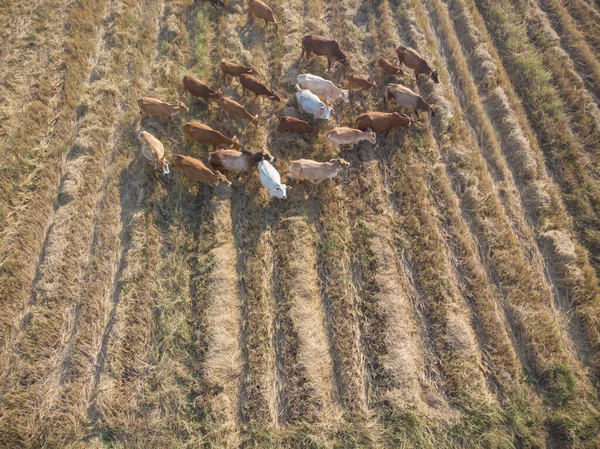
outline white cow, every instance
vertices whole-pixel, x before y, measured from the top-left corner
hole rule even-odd
[[[301,112],[306,112],[312,115],[316,119],[320,119],[329,120],[333,108],[328,107],[314,94],[308,90],[303,90],[297,84],[296,87],[297,90],[296,97],[298,101],[298,105]]]
[[[310,74],[300,74],[297,78],[297,83],[302,89],[306,89],[330,102],[333,102],[341,98],[346,103],[348,103],[348,90],[343,90],[335,86],[332,81],[324,79],[318,76]]]
[[[281,183],[281,178],[279,173],[268,161],[264,160],[258,163],[258,168],[262,185],[269,190],[270,198],[276,197],[282,199],[286,199],[286,192],[292,188]]]
[[[336,146],[345,145],[349,145],[353,146],[362,140],[366,140],[372,144],[376,144],[376,133],[369,128],[367,132],[352,128],[344,127],[337,127],[327,133],[327,139],[334,143]]]

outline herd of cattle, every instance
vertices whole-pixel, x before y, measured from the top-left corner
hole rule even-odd
[[[194,120],[183,125],[184,146],[190,141],[211,145],[213,150],[208,157],[208,166],[198,159],[181,154],[172,154],[172,163],[189,179],[215,186],[219,184],[232,185],[221,171],[238,171],[258,167],[262,185],[270,191],[270,197],[285,198],[290,187],[282,184],[280,174],[271,164],[275,160],[268,150],[253,152],[240,149],[240,143],[236,136],[228,137],[207,125]],[[347,104],[349,100],[349,91],[339,88],[332,82],[311,74],[300,74],[296,80],[296,98],[300,112],[312,116],[314,120],[328,120],[334,110],[323,102],[321,98],[331,104],[340,99]],[[355,128],[337,127],[327,133],[327,139],[335,145],[354,145],[363,139],[375,145],[377,132],[389,132],[394,127],[409,127],[414,120],[408,115],[392,112],[368,112],[356,117]],[[190,95],[209,101],[214,100],[229,115],[258,125],[259,119],[251,114],[239,103],[225,96],[221,90],[214,90],[200,80],[192,76],[184,76],[183,87]],[[292,161],[288,168],[288,178],[298,180],[309,180],[317,184],[336,175],[351,164],[341,158],[324,162],[302,159]],[[230,77],[238,78],[244,94],[248,91],[276,102],[282,101],[280,96],[253,75],[260,75],[253,66],[248,67],[223,60],[220,65],[226,83]],[[349,66],[348,58],[337,41],[314,35],[307,35],[302,40],[302,58],[313,54],[327,57],[329,71],[333,61]],[[414,112],[418,118],[420,111],[435,115],[435,109],[410,89],[400,84],[388,84],[384,93],[384,104],[391,98],[402,108]],[[157,138],[145,131],[140,131],[138,135],[143,155],[166,175],[170,172],[163,145]],[[435,83],[439,82],[438,75],[414,49],[401,46],[396,49],[397,58],[400,64],[412,69],[418,83],[421,73],[431,78]],[[141,113],[156,117],[168,118],[188,109],[182,101],[170,104],[154,98],[144,97],[137,101]],[[318,129],[303,120],[283,115],[279,120],[279,130],[317,135]],[[278,25],[271,9],[260,0],[249,0],[249,15],[265,20],[265,25],[273,24],[277,33]],[[364,75],[353,74],[347,77],[348,87],[368,91],[377,88],[377,84]],[[399,75],[404,72],[384,58],[379,58],[378,65],[386,75]],[[216,7],[223,6],[221,0],[204,0]]]

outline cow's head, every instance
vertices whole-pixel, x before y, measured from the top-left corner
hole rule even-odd
[[[266,161],[271,162],[271,163],[275,161],[275,159],[271,154],[268,149],[265,149],[260,152],[261,158],[260,160],[262,161]]]
[[[165,176],[169,174],[170,172],[169,166],[166,160],[164,158],[158,162],[158,166],[160,167],[162,171],[162,175]]]
[[[215,186],[216,186],[220,184],[224,184],[230,186],[231,186],[232,183],[221,173],[218,171],[214,171],[214,173],[217,177],[216,182],[212,185]]]
[[[338,158],[336,159],[331,159],[330,162],[331,163],[335,166],[337,166],[339,170],[350,167],[350,163],[345,160],[342,158]]]
[[[376,134],[371,128],[367,128],[367,132],[365,134],[367,138],[365,139],[369,142],[373,144],[377,143],[376,142]]]
[[[317,111],[316,115],[315,117],[319,119],[329,120],[331,112],[333,111],[333,108],[332,108],[325,106],[321,106]]]
[[[344,102],[344,103],[348,103],[349,99],[348,100],[349,90],[343,90],[342,88],[341,93],[341,97]]]
[[[139,142],[143,145],[145,145],[145,137],[148,133],[145,131],[139,131],[137,135]]]
[[[270,197],[276,197],[282,199],[286,199],[287,197],[287,191],[292,189],[292,187],[284,184],[278,184],[270,190]]]
[[[347,55],[344,51],[340,49],[336,59],[345,66],[349,66],[350,64],[350,62],[348,60]]]
[[[377,88],[377,83],[374,81],[369,82],[371,83],[371,88],[377,90],[378,86]]]
[[[189,109],[182,101],[178,100],[176,100],[179,110],[182,110],[188,113]]]
[[[231,148],[232,148],[239,151],[240,148],[240,144],[238,138],[237,140],[237,136],[234,136],[232,139],[232,143],[230,147]]]
[[[271,95],[267,97],[269,100],[279,102],[281,101],[281,99],[278,94],[274,91],[271,91]]]
[[[430,77],[431,75],[431,79],[435,82],[434,83],[438,84],[439,82],[438,72],[436,71],[432,71]]]

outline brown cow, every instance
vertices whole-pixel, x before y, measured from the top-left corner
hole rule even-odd
[[[438,72],[431,69],[427,63],[416,50],[409,47],[399,46],[396,51],[399,62],[414,71],[416,80],[418,83],[420,74],[424,74],[430,77],[436,84],[439,83]]]
[[[210,169],[201,161],[192,157],[179,154],[173,154],[173,162],[174,166],[182,171],[185,176],[193,181],[200,181],[212,186],[216,186],[219,184],[225,184],[231,187],[231,182],[227,180],[227,178],[218,171],[213,171]]]
[[[332,60],[338,61],[345,66],[349,66],[346,53],[342,51],[338,42],[334,40],[329,40],[321,36],[315,35],[308,35],[302,38],[302,51],[301,60],[306,52],[308,60],[312,52],[313,53],[320,56],[326,56],[328,63],[328,70],[330,70]]]
[[[186,123],[183,127],[184,139],[184,145],[190,140],[193,140],[201,144],[207,144],[212,146],[214,151],[219,147],[224,146],[228,148],[232,148],[239,150],[240,146],[239,141],[236,136],[229,138],[208,126],[196,121]]]
[[[273,163],[275,159],[267,149],[262,151],[253,153],[247,150],[242,150],[241,152],[233,150],[220,150],[209,153],[208,162],[214,168],[220,168],[224,170],[233,171],[245,170],[257,166],[259,162],[265,160]]]
[[[244,96],[246,93],[246,89],[254,93],[255,93],[255,100],[259,95],[266,96],[270,100],[279,102],[280,98],[276,92],[268,88],[262,83],[257,79],[251,75],[247,74],[243,74],[238,77],[242,86]]]
[[[222,97],[217,100],[217,102],[222,109],[230,115],[245,120],[251,121],[254,125],[258,125],[258,116],[252,116],[242,105],[238,103],[233,100],[226,97]]]
[[[392,64],[386,59],[382,57],[378,59],[378,64],[382,71],[384,72],[388,75],[403,75],[403,72],[401,68],[397,67],[396,67]]]
[[[327,179],[333,179],[341,170],[350,166],[350,163],[341,158],[336,159],[332,159],[328,162],[323,163],[305,159],[295,160],[290,163],[288,169],[288,177],[291,179],[308,180],[318,184]]]
[[[278,34],[278,22],[275,20],[273,12],[266,4],[259,0],[249,0],[249,8],[248,12],[250,17],[255,16],[259,19],[263,19],[265,22],[265,26],[268,26],[269,23],[273,23],[275,27],[275,33]]]
[[[137,100],[137,103],[141,114],[145,113],[151,116],[157,116],[163,118],[173,117],[181,111],[189,111],[189,110],[182,101],[176,100],[176,104],[170,104],[154,98],[148,97],[144,97]]]
[[[225,61],[221,61],[220,67],[224,75],[225,80],[227,83],[228,76],[234,77],[238,77],[243,74],[252,74],[257,73],[256,69],[251,65],[250,67],[246,67],[242,65],[230,62]]]
[[[392,129],[396,127],[408,127],[412,125],[412,120],[408,115],[402,114],[402,115],[397,112],[390,113],[380,112],[369,112],[358,116],[354,127],[362,131],[369,131],[369,128],[377,133],[384,131],[387,133]]]
[[[377,85],[375,81],[370,81],[367,76],[354,74],[347,77],[349,87],[352,87],[368,91],[368,90],[373,89],[377,89]]]
[[[207,101],[210,100],[215,100],[224,96],[221,90],[213,90],[207,85],[199,79],[192,76],[184,76],[183,81],[184,90],[188,92],[193,96],[202,98]]]
[[[435,117],[435,112],[433,107],[424,101],[424,99],[407,87],[397,84],[389,84],[386,88],[384,94],[384,104],[386,104],[388,99],[393,98],[400,107],[407,109],[414,110],[414,111],[418,118],[420,111],[430,112],[431,116]]]
[[[307,122],[293,117],[287,116],[281,116],[279,123],[279,130],[285,130],[300,133],[306,134],[310,133],[314,135],[317,135],[319,131],[316,127],[312,128]]]

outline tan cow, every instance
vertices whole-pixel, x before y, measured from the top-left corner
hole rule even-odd
[[[231,99],[226,97],[223,97],[219,99],[218,98],[217,102],[221,108],[230,115],[245,120],[251,121],[254,125],[258,125],[258,116],[253,116],[240,104]]]
[[[352,147],[362,140],[366,140],[372,144],[376,144],[376,133],[370,130],[370,127],[367,132],[361,131],[362,130],[346,127],[337,127],[327,133],[326,137],[336,146],[349,145]]]
[[[226,84],[229,77],[238,77],[243,74],[259,74],[253,66],[247,67],[236,63],[225,61],[221,61],[220,66],[221,70],[223,73]]]
[[[370,81],[367,76],[354,74],[347,77],[348,86],[356,88],[367,91],[371,89],[377,89],[377,85],[374,81]]]
[[[399,62],[414,71],[416,80],[418,83],[420,74],[424,74],[430,77],[436,84],[439,83],[438,72],[431,69],[427,63],[417,51],[409,47],[399,46],[396,51]]]
[[[403,72],[401,68],[397,67],[396,67],[386,59],[382,57],[378,59],[378,64],[382,71],[384,72],[388,75],[403,75]]]
[[[350,163],[341,158],[336,159],[332,159],[328,162],[321,162],[305,159],[296,160],[291,162],[288,168],[289,172],[288,177],[292,179],[296,179],[300,180],[304,179],[312,182],[318,184],[327,179],[333,179],[341,170],[350,166]]]
[[[192,157],[179,154],[173,154],[173,162],[174,166],[182,171],[185,176],[193,181],[199,181],[216,187],[219,184],[225,184],[231,187],[231,182],[227,180],[227,178],[218,171],[213,171],[210,169],[201,161]]]
[[[140,131],[138,134],[138,139],[142,146],[142,153],[145,158],[154,163],[154,169],[161,168],[163,176],[169,174],[169,168],[164,156],[165,151],[162,143],[153,135],[145,131]]]
[[[202,98],[207,101],[210,100],[215,100],[221,98],[225,94],[220,90],[212,90],[209,86],[199,79],[195,77],[191,76],[184,76],[183,80],[183,84],[184,90],[188,92],[193,96],[197,97]]]
[[[259,162],[265,160],[270,162],[274,162],[275,158],[271,155],[269,151],[265,149],[265,150],[253,153],[247,150],[242,150],[241,152],[234,150],[220,150],[209,153],[208,161],[212,168],[220,168],[229,171],[234,171],[245,170],[257,166]]]
[[[402,114],[402,115],[397,112],[390,113],[380,112],[369,112],[358,116],[354,127],[362,131],[366,131],[370,129],[378,133],[384,131],[387,133],[392,129],[396,127],[409,127],[412,123],[412,119],[408,115]]]
[[[255,16],[259,19],[265,20],[265,27],[270,23],[274,24],[275,29],[275,33],[278,34],[278,22],[275,20],[273,12],[266,4],[259,0],[249,0],[249,9],[248,11],[249,17]]]
[[[384,94],[384,104],[386,104],[388,99],[394,99],[399,106],[405,109],[413,110],[418,118],[421,111],[430,112],[431,116],[435,117],[435,112],[433,107],[424,101],[424,99],[407,87],[399,84],[389,84],[386,88]]]
[[[199,143],[211,145],[214,151],[221,147],[225,147],[239,150],[240,146],[239,141],[236,136],[232,138],[227,137],[218,131],[208,126],[196,121],[186,123],[183,127],[184,139],[184,145],[187,145],[188,140],[193,140]]]
[[[312,134],[316,136],[319,132],[317,128],[313,128],[305,121],[289,116],[282,116],[280,118],[278,130],[284,130],[305,134]]]
[[[137,103],[140,110],[140,114],[146,113],[147,115],[165,118],[173,117],[183,110],[187,112],[189,110],[182,101],[176,100],[176,104],[170,104],[154,98],[148,97],[144,97],[137,100]]]

